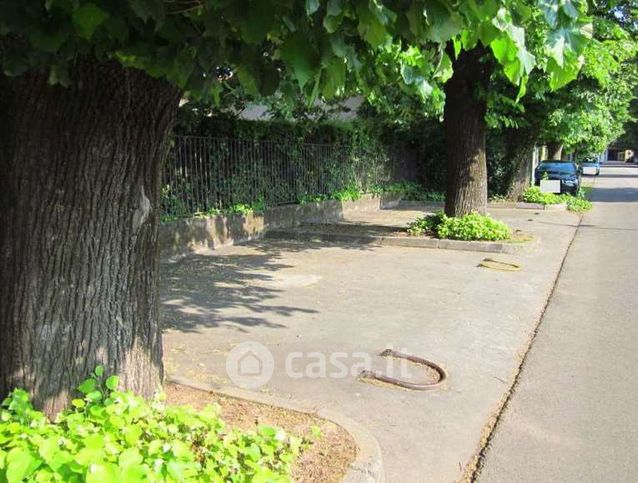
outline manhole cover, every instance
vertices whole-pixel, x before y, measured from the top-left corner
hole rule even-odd
[[[381,357],[398,362],[398,370],[394,367],[388,364],[385,370],[365,370],[360,373],[359,378],[364,381],[369,382],[379,382],[400,387],[407,389],[420,391],[434,389],[440,387],[447,379],[447,373],[442,367],[426,359],[416,356],[388,349],[379,354]]]

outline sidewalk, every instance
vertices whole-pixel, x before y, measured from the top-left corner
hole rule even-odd
[[[455,481],[461,478],[478,450],[487,425],[500,406],[518,368],[520,359],[538,322],[579,218],[569,212],[545,212],[499,209],[492,213],[516,228],[541,236],[540,246],[534,252],[494,257],[523,265],[521,272],[502,272],[476,267],[487,254],[475,252],[266,240],[192,256],[176,264],[163,266],[162,295],[166,373],[210,384],[230,385],[225,368],[227,353],[240,342],[255,341],[264,345],[274,354],[274,375],[260,391],[342,413],[366,427],[381,444],[387,481]],[[302,352],[298,364],[310,363],[312,351],[323,354],[364,352],[372,358],[390,345],[441,364],[449,372],[449,380],[441,390],[418,392],[360,382],[353,375],[343,378],[290,378],[284,369],[289,353]],[[370,217],[372,223],[406,223],[418,214],[408,210],[385,210]]]
[[[486,454],[479,482],[512,482],[601,481],[635,482],[638,469],[638,385],[635,380],[638,362],[638,167],[623,165],[617,167],[604,167],[592,193],[595,209],[584,216],[535,340],[524,365],[517,387],[497,427],[491,444]]]

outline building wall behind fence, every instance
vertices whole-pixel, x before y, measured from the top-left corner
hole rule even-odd
[[[294,141],[268,141],[179,135],[172,139],[170,152],[165,165],[162,186],[162,214],[171,217],[182,217],[231,208],[235,206],[261,204],[269,206],[300,202],[352,187],[367,192],[375,187],[403,180],[413,180],[416,176],[419,152],[408,144],[398,144],[380,148],[358,144],[317,144]]]

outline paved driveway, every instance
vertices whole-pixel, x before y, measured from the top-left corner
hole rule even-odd
[[[499,408],[519,366],[521,354],[534,331],[579,218],[568,212],[540,212],[498,209],[493,214],[515,227],[541,236],[540,248],[531,253],[495,257],[523,264],[521,272],[502,272],[476,267],[487,254],[429,249],[338,245],[308,242],[262,241],[194,255],[175,264],[163,265],[162,293],[166,372],[210,384],[232,384],[226,373],[226,356],[237,344],[248,341],[261,342],[274,356],[274,372],[270,381],[258,390],[341,412],[366,426],[381,444],[388,481],[458,481],[476,453],[489,421]],[[441,390],[417,392],[360,382],[352,373],[344,377],[320,377],[320,354],[326,355],[327,374],[342,373],[329,362],[330,353],[346,353],[346,364],[357,364],[359,352],[367,354],[376,366],[382,363],[376,355],[390,345],[438,362],[449,371],[449,381]],[[419,213],[405,210],[384,211],[369,215],[373,223],[406,223]],[[294,352],[293,373],[285,368]]]

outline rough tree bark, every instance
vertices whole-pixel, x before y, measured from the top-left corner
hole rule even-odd
[[[463,51],[454,62],[454,74],[445,86],[446,101],[444,112],[444,127],[446,143],[447,173],[447,182],[445,212],[449,216],[460,216],[474,211],[485,213],[487,206],[487,175],[485,141],[487,128],[485,117],[487,107],[484,94],[488,84],[492,66],[481,58],[485,55],[485,49],[479,46],[469,51]]]
[[[123,386],[150,397],[162,379],[161,336],[158,321],[158,261],[157,232],[161,163],[179,100],[179,92],[167,83],[114,63],[79,62],[71,71],[72,85],[67,88],[48,86],[44,73],[35,72],[11,79],[0,76],[0,299],[0,399],[16,386],[30,390],[35,404],[51,416],[66,406],[74,388],[100,362],[109,372],[119,374]]]
[[[508,187],[507,196],[509,199],[518,200],[523,193],[532,184],[532,172],[533,152],[540,130],[535,126],[531,126],[526,128],[512,129],[508,130],[506,137],[506,159],[510,160],[513,165],[510,179],[508,181]]]
[[[562,143],[558,142],[548,142],[547,145],[548,153],[547,160],[561,160],[563,153],[563,147]]]

